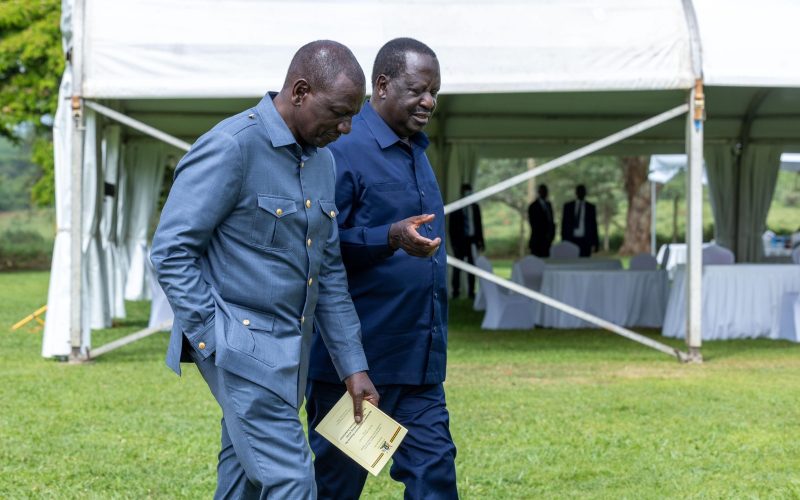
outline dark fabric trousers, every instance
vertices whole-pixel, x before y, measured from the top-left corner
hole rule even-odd
[[[458,259],[463,260],[470,264],[475,265],[473,252],[472,251],[472,244],[465,245],[460,245],[457,247],[453,246],[454,257]],[[457,298],[460,293],[460,279],[462,271],[456,268],[452,268],[452,294],[453,298]],[[474,298],[475,292],[475,275],[467,272],[467,289],[469,298]]]
[[[456,449],[449,430],[449,415],[446,408],[443,384],[417,386],[405,385],[386,385],[376,387],[381,397],[379,408],[408,429],[408,433],[393,457],[389,475],[395,480],[405,484],[405,499],[457,499],[455,464]],[[346,391],[345,385],[309,380],[306,393],[310,443],[315,455],[314,465],[319,499],[351,500],[358,499],[366,482],[367,471],[353,461],[313,430]]]
[[[310,452],[297,411],[271,391],[216,366],[213,355],[203,360],[192,353],[196,365],[222,410],[221,431],[221,447],[217,469],[217,486],[214,499],[312,499],[316,497],[316,488]]]

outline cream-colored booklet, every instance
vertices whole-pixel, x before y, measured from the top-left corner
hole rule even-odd
[[[350,394],[346,392],[343,396],[317,426],[315,430],[372,474],[377,476],[396,450],[407,433],[407,429],[399,424],[368,401],[363,401],[363,417],[361,423],[356,424],[353,415],[353,403]]]

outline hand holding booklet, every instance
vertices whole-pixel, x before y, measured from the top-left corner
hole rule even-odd
[[[363,417],[361,423],[356,423],[353,414],[353,402],[350,394],[346,392],[343,396],[317,426],[316,431],[372,474],[377,476],[396,450],[407,433],[407,429],[367,401],[363,401]]]

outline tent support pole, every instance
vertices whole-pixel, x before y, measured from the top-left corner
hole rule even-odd
[[[593,324],[599,327],[674,357],[679,361],[686,362],[689,356],[684,352],[659,342],[598,317],[516,283],[502,278],[448,255],[447,264],[475,275],[524,296]]]
[[[71,348],[69,358],[70,362],[80,362],[85,360],[87,351],[83,336],[83,290],[82,284],[83,262],[82,234],[83,190],[83,156],[85,127],[83,113],[82,85],[83,67],[83,34],[84,0],[75,0],[72,14],[74,43],[69,57],[72,67],[72,92],[71,102],[73,125],[71,141],[70,175],[70,266],[69,270],[70,292],[70,320],[69,327]]]
[[[86,101],[85,105],[100,114],[129,127],[139,131],[184,151],[188,151],[191,145],[188,143],[135,119],[129,117],[117,111],[92,101]]]
[[[159,332],[166,331],[168,332],[172,326],[172,320],[159,325],[138,331],[126,336],[108,343],[91,351],[91,358],[94,359],[102,355],[147,337]]]
[[[690,362],[702,362],[701,348],[702,342],[702,251],[703,229],[702,223],[703,195],[702,185],[704,120],[705,106],[702,80],[698,79],[695,86],[689,94],[689,104],[693,112],[687,114],[686,134],[688,162],[687,193],[688,220],[686,232],[687,250],[687,264],[686,295],[687,299],[686,338]]]
[[[533,169],[522,173],[448,204],[444,208],[444,213],[448,214],[477,202],[519,184],[576,160],[582,158],[639,133],[654,127],[688,112],[690,108],[688,104],[683,104],[620,131],[547,162]]]

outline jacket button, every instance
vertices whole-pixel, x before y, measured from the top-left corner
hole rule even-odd
[[[311,286],[313,282],[313,278],[309,278],[307,284],[308,282],[308,286]]]
[[[301,319],[301,324],[304,324],[305,318],[304,316],[301,316],[300,321]]]
[[[249,326],[250,324],[250,320],[248,319],[244,319],[242,322],[243,325],[245,326]]]
[[[335,211],[331,210],[330,213],[330,217],[333,218],[336,216]]]
[[[307,245],[309,248],[312,244],[312,241],[309,237],[309,239],[307,239]]]
[[[301,167],[299,168],[304,168],[304,162],[301,162],[299,166]]]
[[[204,350],[206,346],[207,345],[203,342],[201,342],[198,344],[198,348],[201,350]]]
[[[311,208],[312,203],[310,199],[307,199],[305,203],[306,208]]]
[[[279,216],[281,216],[283,212],[283,210],[279,208],[276,210],[276,214]]]

